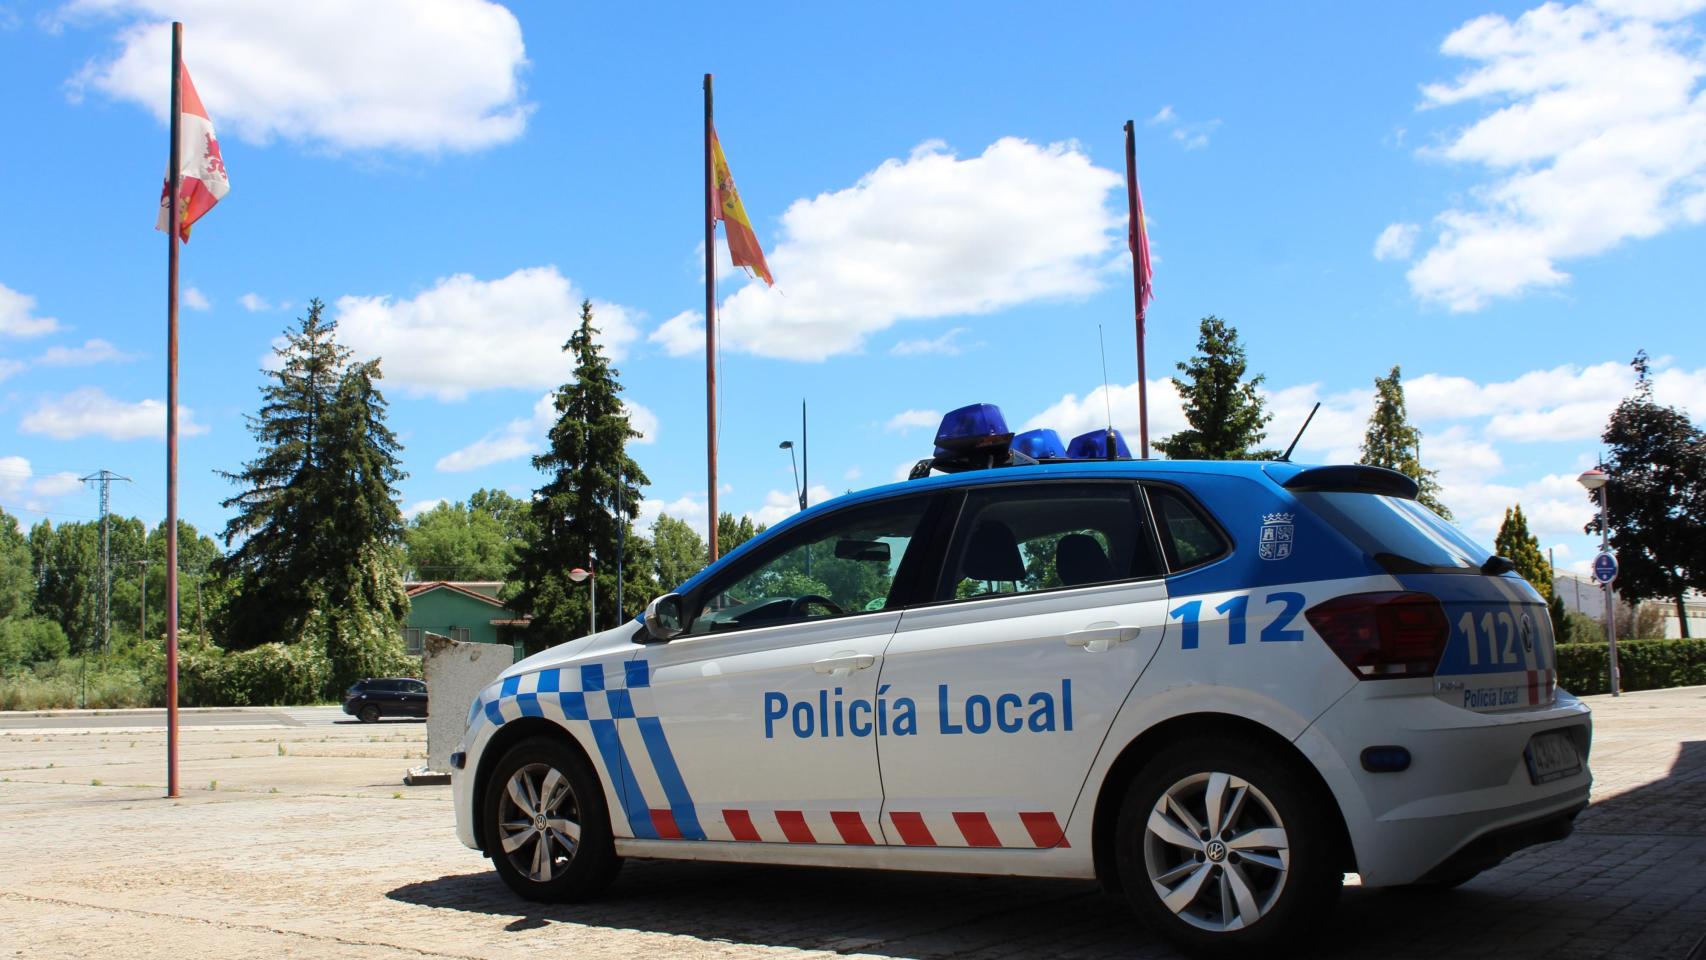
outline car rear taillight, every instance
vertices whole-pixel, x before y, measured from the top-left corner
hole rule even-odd
[[[1440,601],[1429,594],[1405,592],[1381,592],[1342,596],[1318,605],[1306,612],[1306,618],[1331,649],[1359,679],[1381,679],[1432,676],[1449,638],[1449,625]]]

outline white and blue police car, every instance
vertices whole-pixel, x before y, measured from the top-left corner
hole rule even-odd
[[[1497,558],[1418,503],[1412,480],[1375,467],[1131,460],[1115,431],[1095,431],[1064,447],[1052,430],[1012,436],[993,406],[951,412],[913,480],[836,498],[776,525],[651,604],[641,620],[555,647],[515,665],[476,699],[452,777],[459,838],[491,858],[504,881],[526,898],[569,901],[599,893],[627,856],[1102,880],[1155,929],[1187,947],[1215,949],[1278,943],[1295,936],[1332,904],[1348,871],[1370,886],[1459,884],[1520,847],[1564,837],[1588,798],[1589,708],[1556,686],[1552,625],[1539,595]]]

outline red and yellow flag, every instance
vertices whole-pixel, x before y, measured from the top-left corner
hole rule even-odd
[[[181,114],[179,132],[180,177],[179,181],[180,237],[187,242],[191,225],[214,206],[229,191],[229,181],[212,123],[192,83],[186,66],[180,65],[181,95]],[[170,180],[169,172],[162,189],[157,224],[159,231],[168,231]]]
[[[712,198],[715,218],[723,221],[732,261],[735,265],[749,268],[771,286],[775,283],[740,197],[718,138],[713,127],[712,132],[713,194]]]

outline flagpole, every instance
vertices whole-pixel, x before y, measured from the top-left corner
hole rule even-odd
[[[1140,424],[1140,458],[1148,460],[1150,452],[1147,411],[1147,387],[1145,347],[1146,326],[1142,267],[1137,252],[1137,231],[1143,228],[1139,223],[1135,152],[1135,137],[1133,121],[1129,120],[1124,124],[1129,226],[1131,241],[1134,288]]]
[[[168,182],[168,254],[167,435],[166,599],[167,798],[179,797],[178,760],[178,576],[177,549],[178,311],[179,237],[182,205],[179,199],[180,183],[180,134],[182,103],[181,78],[183,24],[175,21],[172,26],[172,47],[170,93],[170,136]]]
[[[713,120],[713,75],[707,72],[704,76],[704,92],[705,264],[706,300],[705,311],[706,350],[708,489],[708,560],[715,561],[719,555],[718,533],[717,422],[716,397],[716,357],[715,244],[714,175],[712,155]]]

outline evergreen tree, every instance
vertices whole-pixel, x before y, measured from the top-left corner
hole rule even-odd
[[[1173,377],[1173,383],[1185,402],[1185,414],[1189,427],[1151,444],[1169,459],[1184,460],[1272,459],[1274,452],[1255,449],[1266,436],[1265,427],[1272,418],[1257,390],[1265,377],[1258,375],[1246,380],[1247,362],[1235,328],[1212,315],[1201,320],[1197,355],[1187,362],[1175,364],[1185,378]]]
[[[1553,595],[1552,572],[1537,539],[1529,533],[1526,519],[1519,504],[1507,509],[1495,540],[1495,553],[1513,561],[1517,573],[1530,583],[1549,602]]]
[[[315,590],[332,551],[329,541],[343,538],[330,524],[332,504],[326,475],[324,421],[334,402],[343,365],[351,353],[335,341],[335,321],[323,318],[323,302],[313,298],[297,329],[286,331],[284,345],[273,348],[279,367],[266,373],[272,382],[262,388],[262,404],[258,414],[245,418],[261,452],[238,473],[220,473],[243,491],[221,503],[235,513],[222,532],[227,547],[239,543],[219,564],[219,571],[241,587],[228,608],[224,634],[228,646],[239,649],[297,638],[316,602]]]
[[[244,490],[223,504],[238,511],[223,531],[227,545],[241,537],[242,543],[217,565],[239,588],[226,605],[226,645],[246,649],[267,642],[307,641],[322,649],[331,668],[324,691],[336,695],[350,680],[411,669],[403,653],[400,625],[409,605],[402,584],[402,522],[394,485],[402,479],[396,438],[385,424],[386,403],[376,384],[382,374],[377,360],[349,363],[350,352],[335,340],[335,322],[323,318],[323,305],[317,298],[276,353],[280,362],[263,392],[263,406],[248,424],[262,451],[239,473],[224,475]]]
[[[531,538],[518,549],[512,577],[519,585],[513,603],[533,616],[528,645],[535,650],[583,635],[588,626],[589,589],[568,579],[570,569],[586,566],[595,553],[600,575],[614,574],[620,530],[626,542],[624,603],[630,606],[646,602],[651,575],[649,555],[641,560],[631,526],[640,506],[640,486],[649,480],[626,452],[626,442],[641,435],[632,427],[621,404],[618,376],[596,342],[591,301],[583,301],[579,325],[563,348],[575,359],[574,379],[558,388],[553,397],[557,418],[548,435],[548,450],[532,458],[533,466],[549,476],[531,499]],[[599,629],[616,624],[613,583],[597,583],[601,599]]]
[[[1408,422],[1399,365],[1395,365],[1388,376],[1375,378],[1376,400],[1361,450],[1361,463],[1389,468],[1409,476],[1419,487],[1418,501],[1449,521],[1453,514],[1438,500],[1439,486],[1435,471],[1424,468],[1419,459],[1420,431]]]
[[[1631,362],[1638,376],[1634,395],[1622,401],[1611,417],[1602,438],[1609,454],[1604,468],[1610,480],[1600,491],[1607,496],[1611,546],[1618,556],[1617,590],[1627,599],[1665,599],[1674,601],[1684,637],[1689,636],[1683,597],[1688,589],[1706,589],[1706,438],[1683,411],[1654,402],[1648,360],[1643,350]],[[1586,530],[1596,533],[1600,530],[1597,514]]]
[[[706,566],[707,560],[707,547],[703,539],[684,521],[661,514],[652,526],[652,545],[656,563],[658,581],[662,590],[673,590]]]

